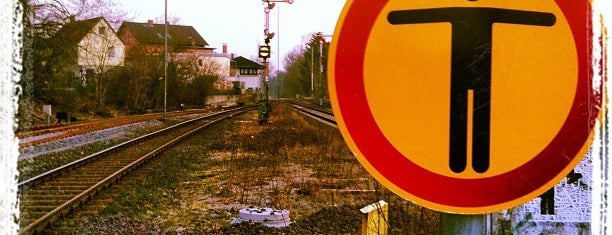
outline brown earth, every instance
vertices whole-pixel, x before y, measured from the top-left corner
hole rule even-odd
[[[361,223],[359,208],[380,200],[385,200],[390,204],[389,227],[390,234],[439,234],[439,214],[415,205],[394,195],[372,179],[349,151],[337,129],[313,121],[282,105],[276,105],[273,110],[268,124],[257,126],[257,113],[253,112],[227,120],[191,138],[157,158],[141,171],[144,177],[133,177],[114,187],[113,191],[99,197],[98,202],[93,201],[91,205],[103,205],[94,213],[85,213],[87,207],[73,219],[64,221],[55,233],[92,234],[359,234]],[[293,223],[286,228],[278,229],[250,223],[231,224],[232,219],[237,217],[240,209],[248,206],[267,207],[289,210]]]

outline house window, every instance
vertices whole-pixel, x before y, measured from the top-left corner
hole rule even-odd
[[[106,27],[102,26],[101,26],[97,29],[99,30],[99,34],[101,35],[105,35],[106,33]]]
[[[238,71],[240,71],[240,75],[257,75],[258,73],[257,69],[246,68],[242,68]]]
[[[115,48],[116,47],[112,46],[110,47],[109,48],[109,58],[115,58],[116,56]]]

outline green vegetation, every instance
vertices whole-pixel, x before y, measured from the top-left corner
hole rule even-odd
[[[311,97],[317,99],[322,98],[328,101],[329,97],[327,83],[327,66],[329,42],[325,42],[323,33],[320,32],[312,34],[301,44],[288,53],[284,60],[286,65],[285,70],[280,74],[280,79],[276,79],[271,80],[270,87],[273,93],[280,93],[280,96],[288,98],[296,98],[296,94],[302,97]],[[275,91],[275,89],[283,89],[280,91]],[[321,48],[323,53],[319,53]],[[301,45],[305,45],[304,49]],[[280,80],[280,84],[277,83]]]

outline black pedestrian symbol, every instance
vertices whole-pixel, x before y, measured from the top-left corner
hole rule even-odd
[[[489,169],[490,159],[490,112],[491,90],[491,55],[493,23],[502,23],[541,26],[551,26],[555,24],[556,18],[554,14],[550,13],[494,8],[474,8],[453,7],[445,8],[391,11],[387,16],[388,22],[393,25],[448,22],[452,25],[451,72],[450,121],[450,145],[449,168],[456,173],[461,173],[466,169],[467,160],[468,108],[473,108],[472,149],[472,168],[479,173],[484,173]],[[468,107],[468,95],[471,91],[473,95],[473,107]]]

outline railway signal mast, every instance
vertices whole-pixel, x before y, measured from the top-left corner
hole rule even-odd
[[[265,45],[259,45],[259,58],[263,59],[263,62],[265,66],[264,82],[263,83],[264,95],[263,102],[259,108],[259,123],[261,124],[266,122],[270,111],[271,111],[271,106],[269,103],[268,85],[269,75],[269,70],[268,59],[270,58],[271,54],[270,40],[275,36],[275,33],[269,31],[269,25],[270,17],[269,15],[270,11],[274,8],[277,2],[285,2],[291,4],[295,1],[293,0],[262,0],[263,3],[265,3],[264,11],[265,15],[264,32],[264,39]]]

